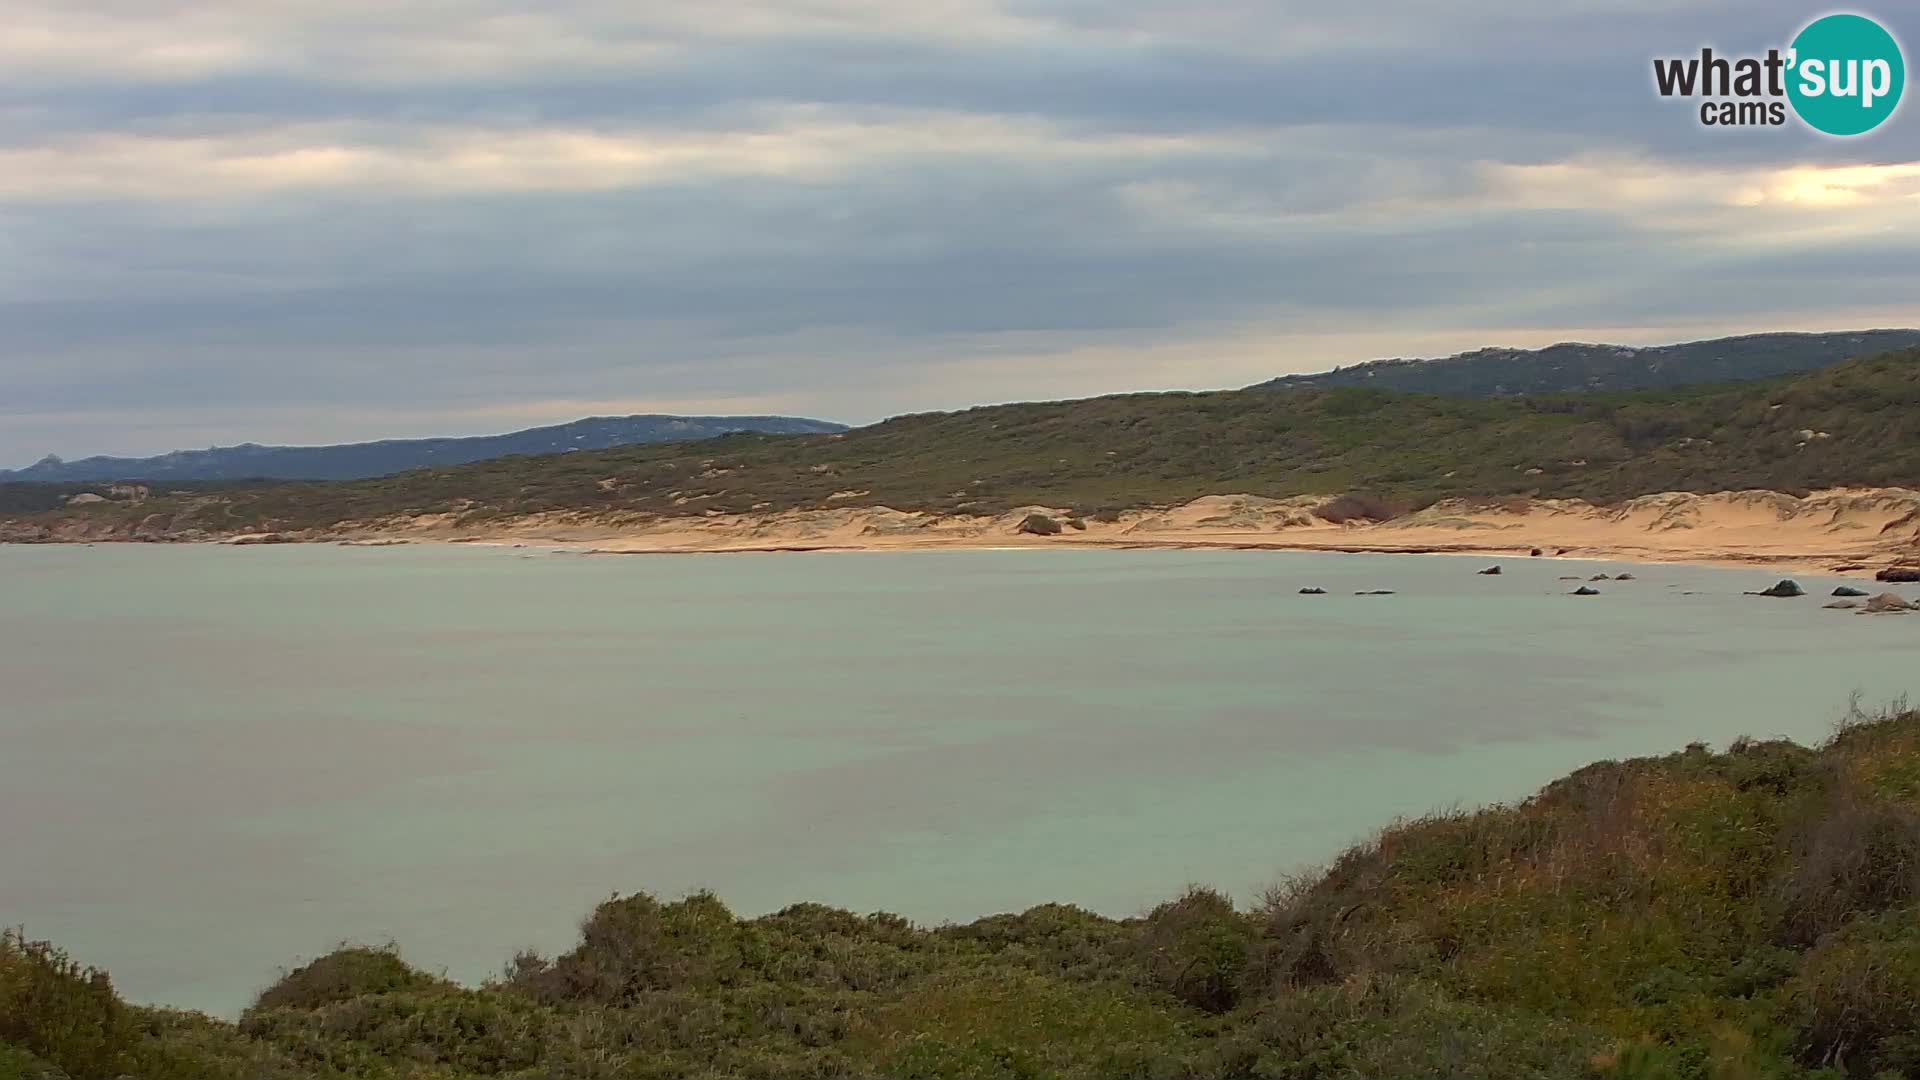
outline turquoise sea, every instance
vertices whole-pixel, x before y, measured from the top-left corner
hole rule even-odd
[[[107,968],[129,997],[232,1014],[283,968],[344,941],[399,942],[410,960],[470,982],[492,974],[516,948],[564,949],[586,910],[615,891],[713,889],[742,914],[808,899],[939,922],[1062,900],[1113,914],[1137,913],[1194,880],[1248,897],[1283,873],[1313,865],[1399,815],[1517,797],[1585,762],[1753,735],[1821,739],[1857,692],[1870,704],[1920,689],[1920,617],[1867,618],[1819,608],[1837,579],[1800,578],[1813,596],[1791,601],[1741,596],[1779,576],[1760,570],[1506,559],[1503,576],[1475,575],[1487,558],[1190,551],[598,556],[480,547],[226,546],[0,547],[0,919]],[[1637,574],[1579,599],[1561,575]]]

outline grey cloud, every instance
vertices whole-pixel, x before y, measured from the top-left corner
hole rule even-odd
[[[316,24],[308,55],[339,60],[158,76],[71,69],[0,77],[0,150],[106,135],[227,136],[317,119],[404,143],[429,126],[682,132],[754,130],[793,105],[829,120],[883,110],[1044,123],[1055,133],[1227,138],[1244,153],[1179,148],[1132,155],[873,157],[824,174],[692,175],[611,190],[392,192],[355,185],[199,197],[0,203],[0,459],[169,447],[106,445],[81,417],[142,415],[153,439],[276,439],[243,423],[289,408],[446,413],[450,430],[472,411],[548,399],[770,400],[772,406],[859,401],[834,417],[952,404],[957,370],[1002,358],[1010,334],[1112,350],[1196,342],[1184,386],[1234,381],[1209,365],[1206,343],[1234,325],[1634,326],[1762,319],[1783,302],[1811,312],[1904,304],[1920,276],[1891,238],[1852,229],[1754,248],[1740,234],[1779,228],[1785,210],[1646,206],[1607,195],[1536,205],[1488,197],[1484,167],[1613,157],[1670,172],[1680,186],[1703,170],[1920,160],[1911,104],[1890,132],[1853,144],[1782,131],[1711,134],[1650,90],[1650,56],[1776,45],[1806,14],[1796,3],[1539,3],[1499,0],[1447,7],[1400,0],[1347,11],[1306,4],[1064,3],[1014,5],[1014,29],[941,33],[911,24],[871,33],[771,21],[752,34],[674,25],[659,36],[671,51],[630,67],[529,63],[489,72],[424,64],[415,79],[388,63],[372,78],[353,60],[380,53],[377,16]],[[1054,391],[1064,379],[1088,393],[1127,388],[1109,378],[1061,374],[1040,353],[972,390],[975,401]],[[552,5],[585,38],[643,8],[634,5]],[[1294,367],[1362,358],[1286,358]]]

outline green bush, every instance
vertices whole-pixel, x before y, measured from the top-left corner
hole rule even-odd
[[[1152,984],[1191,1006],[1214,1014],[1232,1010],[1241,999],[1254,933],[1251,922],[1235,910],[1230,900],[1214,890],[1192,885],[1181,897],[1153,909],[1137,939],[1136,953]]]
[[[0,1043],[0,1080],[71,1080],[66,1072],[26,1051]]]
[[[344,946],[287,973],[257,997],[253,1007],[255,1011],[279,1009],[313,1009],[362,996],[435,986],[440,981],[408,966],[393,947]]]
[[[544,1002],[580,1001],[617,1005],[647,991],[710,988],[734,983],[765,943],[739,923],[713,893],[701,892],[667,905],[644,893],[604,901],[582,925],[580,945],[550,962],[529,956],[518,958],[506,984]]]
[[[1126,980],[1131,969],[1126,954],[1134,933],[1128,926],[1072,905],[1046,903],[1016,914],[995,915],[935,932],[941,939],[984,949],[998,963],[1040,973],[1083,981]]]
[[[1791,852],[1791,865],[1782,883],[1782,923],[1787,943],[1808,946],[1858,916],[1869,915],[1920,900],[1920,809],[1871,797],[1844,785],[1836,789],[1816,816],[1806,823]]]
[[[1797,1035],[1797,1056],[1807,1067],[1835,1066],[1852,1076],[1867,1077],[1889,1071],[1902,1075],[1920,1075],[1920,909],[1909,908],[1861,921],[1815,947],[1786,988],[1785,1018]]]
[[[1262,1003],[1245,1024],[1218,1042],[1200,1074],[1208,1077],[1289,1080],[1346,1077],[1403,1080],[1455,1080],[1471,1077],[1487,1080],[1543,1080],[1589,1076],[1612,1041],[1601,1031],[1530,1014],[1504,1011],[1451,999],[1435,987],[1406,979],[1358,976],[1341,983],[1283,995]]]
[[[0,1045],[10,1046],[11,1069],[45,1068],[47,1064],[81,1079],[116,1076],[132,1059],[136,1030],[105,973],[79,964],[48,942],[26,940],[18,930],[0,930]]]

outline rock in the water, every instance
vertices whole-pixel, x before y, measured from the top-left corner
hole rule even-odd
[[[1780,598],[1788,598],[1804,596],[1804,591],[1793,579],[1783,579],[1771,587],[1758,592],[1749,593],[1746,595],[1751,595]]]
[[[1558,577],[1558,580],[1563,581],[1579,581],[1583,579],[1576,575],[1566,575]]]
[[[1610,576],[1604,573],[1592,575],[1592,576],[1587,579],[1590,581],[1605,581],[1610,579]]]
[[[1582,585],[1568,595],[1581,596],[1585,596],[1600,595],[1599,590],[1589,587],[1591,586]]]
[[[1875,576],[1875,580],[1883,582],[1900,583],[1920,583],[1920,568],[1893,567],[1880,570]]]
[[[1500,565],[1494,565],[1476,572],[1481,575],[1498,575],[1502,574],[1502,569]]]
[[[1858,601],[1850,599],[1843,599],[1831,602],[1822,606],[1827,609],[1854,609],[1860,606]]]
[[[1393,590],[1373,590],[1369,591],[1358,591],[1353,595],[1360,596],[1370,596],[1391,595],[1395,594]]]
[[[1614,576],[1613,580],[1618,581],[1631,581],[1636,580],[1635,575],[1628,573],[1622,573]]]
[[[1326,595],[1326,589],[1318,587],[1307,587],[1299,590],[1299,594],[1304,595]]]
[[[1837,597],[1865,597],[1870,595],[1867,591],[1850,586],[1843,586],[1835,587],[1831,595]]]
[[[1915,605],[1897,594],[1885,593],[1873,597],[1866,602],[1863,609],[1867,613],[1886,613],[1907,612],[1915,609]]]

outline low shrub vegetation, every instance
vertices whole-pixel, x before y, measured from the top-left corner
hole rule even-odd
[[[519,955],[486,987],[462,987],[410,967],[396,950],[347,946],[285,974],[235,1024],[121,1002],[107,977],[15,932],[0,936],[0,1077],[441,1080],[476,1077],[1008,1080],[1414,1078],[1590,1078],[1760,1080],[1920,1077],[1920,747],[1920,713],[1903,709],[1853,719],[1820,749],[1756,740],[1583,768],[1517,804],[1403,821],[1246,907],[1198,885],[1136,918],[1112,919],[1059,903],[938,928],[806,903],[745,919],[706,892],[671,901],[643,894],[613,897],[587,916],[575,947],[554,957]]]

